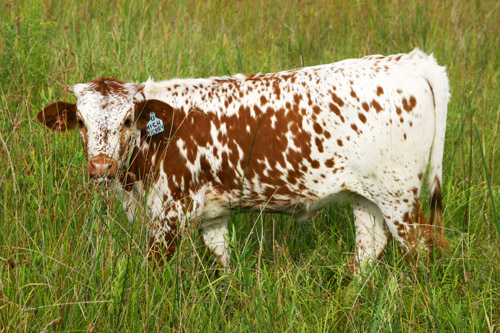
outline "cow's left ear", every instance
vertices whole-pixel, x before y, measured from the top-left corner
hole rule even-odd
[[[68,103],[60,101],[52,104],[46,107],[41,111],[37,115],[37,120],[44,125],[50,129],[61,132],[74,129],[77,125],[76,108],[76,104]]]
[[[164,126],[164,131],[171,131],[171,129],[176,129],[180,123],[181,119],[180,120],[179,114],[173,107],[166,103],[159,100],[151,99],[136,103],[135,108],[135,116],[136,126],[139,131],[144,131],[148,122],[158,120],[158,119],[162,121]]]

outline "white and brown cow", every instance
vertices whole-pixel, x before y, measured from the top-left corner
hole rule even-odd
[[[356,232],[357,262],[362,264],[381,257],[391,234],[405,251],[423,248],[449,248],[443,233],[441,194],[442,160],[449,89],[445,70],[431,57],[415,49],[412,53],[387,56],[378,55],[270,74],[242,75],[201,79],[177,79],[160,82],[148,81],[142,84],[124,83],[114,79],[99,79],[70,87],[77,98],[77,104],[59,102],[49,105],[37,115],[39,121],[54,130],[61,131],[78,127],[88,162],[88,172],[95,181],[116,184],[130,218],[143,200],[151,222],[151,251],[156,252],[165,245],[169,256],[174,251],[179,228],[200,217],[204,243],[218,255],[222,265],[228,265],[227,218],[235,211],[253,212],[262,211],[288,214],[299,220],[308,219],[330,203],[352,197]],[[419,196],[423,178],[428,164],[431,199],[431,217],[428,223],[420,206]],[[155,118],[162,120],[155,132],[148,132]]]

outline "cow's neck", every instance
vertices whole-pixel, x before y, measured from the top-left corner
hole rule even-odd
[[[209,130],[204,134],[200,132],[196,122],[191,123],[189,117],[185,124],[179,128],[176,135],[170,139],[166,135],[158,134],[149,138],[141,137],[133,150],[127,170],[120,179],[123,189],[130,193],[138,181],[142,188],[151,188],[161,179],[162,185],[167,193],[163,193],[175,200],[181,199],[193,193],[209,180],[203,169],[209,169],[209,164],[205,153],[199,149],[198,140],[208,140]],[[197,135],[192,137],[193,128],[197,128]]]

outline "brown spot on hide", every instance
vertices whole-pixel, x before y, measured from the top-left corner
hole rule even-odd
[[[359,99],[357,95],[353,89],[351,87],[351,91],[350,93],[351,97],[355,98],[358,102],[359,100]]]
[[[417,102],[416,103],[416,98],[413,96],[411,96],[410,99],[410,105],[412,109],[416,106]]]
[[[344,101],[338,97],[335,93],[332,92],[331,95],[334,102],[341,107],[344,105]]]
[[[342,122],[346,121],[345,120],[341,113],[340,109],[333,103],[329,103],[329,107],[331,111],[332,111],[339,117]]]
[[[311,97],[311,95],[308,91],[306,95],[306,96],[308,100],[308,104],[310,107],[313,103]]]
[[[368,112],[369,111],[369,107],[368,103],[364,102],[362,104],[363,109]]]
[[[377,96],[379,96],[383,94],[383,92],[384,92],[382,87],[378,86],[376,92]]]
[[[356,124],[351,124],[351,128],[358,134],[359,134],[358,129]]]
[[[316,138],[315,141],[317,147],[319,152],[322,153],[323,151],[323,145],[320,139],[318,138]]]
[[[382,109],[382,108],[379,103],[375,100],[372,100],[371,104],[370,105],[375,108],[376,112],[379,113]]]
[[[262,106],[264,106],[267,102],[267,98],[266,100],[265,96],[261,95],[260,99],[261,105]]]
[[[89,90],[99,93],[104,96],[117,95],[125,95],[123,96],[130,94],[124,82],[118,80],[113,78],[106,78],[101,77],[89,82]]]
[[[366,123],[366,119],[367,120],[365,115],[361,113],[358,113],[358,118],[364,123]]]
[[[403,109],[408,112],[410,112],[411,111],[410,106],[408,103],[407,99],[405,98],[402,99]]]
[[[316,123],[314,123],[313,127],[314,131],[318,134],[320,134],[324,131],[323,130],[320,124]]]
[[[299,94],[294,94],[293,98],[296,105],[297,103],[297,106],[300,102],[302,98]]]
[[[415,97],[413,96],[411,96],[409,100],[409,101],[405,98],[402,99],[403,107],[406,112],[410,112],[413,110],[417,103]]]

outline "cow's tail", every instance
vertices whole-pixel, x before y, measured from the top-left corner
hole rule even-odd
[[[428,184],[430,195],[430,223],[433,227],[434,240],[436,248],[443,250],[450,250],[449,242],[444,237],[443,209],[442,204],[442,192],[441,188],[442,182],[442,165],[446,126],[447,108],[450,95],[448,79],[445,68],[438,65],[432,54],[428,58],[428,63],[424,71],[424,77],[427,81],[434,99],[434,137],[430,156]]]

